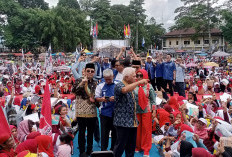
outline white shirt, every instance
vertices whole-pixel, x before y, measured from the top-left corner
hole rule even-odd
[[[120,74],[119,71],[115,79],[115,80],[122,81],[123,80],[123,76],[121,72]]]

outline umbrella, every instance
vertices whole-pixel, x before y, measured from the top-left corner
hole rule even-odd
[[[30,51],[24,55],[28,56],[33,56],[35,54],[32,54]]]
[[[64,56],[66,55],[62,52],[60,52],[55,54],[58,56]]]
[[[230,56],[230,54],[225,52],[219,51],[215,52],[213,55],[212,53],[212,57],[225,57]]]
[[[195,51],[194,53],[196,54],[201,53],[203,52],[201,51]]]
[[[176,50],[177,53],[182,53],[186,51],[183,50]]]
[[[90,51],[86,49],[82,52],[89,53],[90,53]]]
[[[209,54],[205,53],[199,53],[201,54],[197,54],[195,55],[202,56],[207,56]]]
[[[89,55],[92,55],[94,53],[92,52],[90,52],[85,54]]]
[[[63,66],[65,65],[62,66],[54,67],[53,70],[58,71],[65,72],[69,72],[71,68],[67,66]]]
[[[204,67],[218,67],[220,66],[216,63],[214,62],[208,62],[204,64]]]
[[[198,65],[192,62],[188,64],[187,63],[186,67],[196,67]]]

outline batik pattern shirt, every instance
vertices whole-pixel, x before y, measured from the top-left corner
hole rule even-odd
[[[125,82],[121,82],[115,85],[114,93],[115,97],[114,116],[114,120],[113,124],[116,126],[125,127],[137,127],[138,123],[136,116],[136,105],[134,97],[134,92],[130,92],[125,94],[122,93],[122,88],[126,86],[125,84],[126,84]]]
[[[84,83],[81,87],[80,84],[82,80],[80,79],[78,79],[75,83],[72,91],[76,96],[76,117],[89,117],[89,118],[93,117],[97,117],[97,111],[96,106],[97,108],[97,103],[94,103],[90,102],[90,98],[86,91]],[[91,97],[95,98],[94,97],[95,90],[97,85],[97,81],[91,80],[89,80],[88,83],[88,89],[90,90],[89,92],[94,95]]]

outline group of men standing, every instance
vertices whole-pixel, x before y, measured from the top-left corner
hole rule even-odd
[[[76,96],[77,101],[76,110],[76,118],[74,121],[78,122],[79,128],[78,142],[80,151],[80,156],[87,156],[91,154],[93,150],[93,136],[96,129],[97,115],[97,106],[100,111],[101,137],[101,150],[103,151],[107,150],[110,132],[112,137],[110,150],[114,151],[114,157],[121,157],[125,149],[126,156],[130,157],[134,156],[136,141],[137,127],[138,125],[136,115],[136,105],[134,91],[136,87],[141,84],[146,84],[150,81],[154,89],[161,90],[165,94],[168,90],[171,95],[173,95],[173,85],[177,86],[178,92],[180,95],[185,96],[184,89],[184,76],[185,68],[180,58],[177,59],[176,64],[171,61],[171,56],[167,55],[165,63],[161,56],[157,56],[154,61],[151,56],[148,56],[144,66],[144,69],[148,72],[149,79],[143,79],[139,81],[136,81],[136,71],[143,69],[142,60],[133,61],[138,63],[140,66],[132,68],[134,63],[132,62],[132,67],[128,67],[127,59],[118,59],[111,63],[107,68],[102,70],[102,79],[100,76],[100,72],[98,58],[93,57],[91,61],[87,63],[85,54],[81,53],[77,62],[72,66],[72,71],[76,80],[72,91]],[[85,151],[85,132],[87,128],[87,151]]]

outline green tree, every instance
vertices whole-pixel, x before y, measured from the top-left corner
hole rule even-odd
[[[136,51],[137,49],[138,51],[139,45],[139,41],[142,41],[143,36],[141,36],[142,30],[144,30],[144,28],[140,28],[144,26],[144,23],[146,18],[145,11],[146,11],[143,7],[142,5],[144,4],[144,0],[131,0],[129,6],[130,10],[130,14],[134,16],[133,20],[133,24],[131,24],[136,26],[131,28],[133,28],[132,31],[135,32],[136,32],[134,40],[132,37],[132,42],[134,43]]]
[[[95,24],[97,22],[99,26],[99,38],[102,39],[108,39],[112,38],[114,39],[118,37],[118,36],[117,32],[115,35],[116,30],[113,28],[112,27],[112,16],[110,2],[109,0],[98,0],[93,3],[93,9],[91,13],[91,18]],[[109,31],[111,32],[108,32]]]
[[[80,8],[84,11],[89,14],[92,9],[92,6],[94,2],[94,0],[79,0]]]
[[[223,10],[222,17],[223,19],[225,24],[222,26],[221,27],[221,28],[223,32],[223,36],[224,36],[226,41],[228,41],[231,45],[232,43],[232,12],[227,10],[225,10],[224,12]]]
[[[43,0],[18,0],[18,2],[22,7],[27,8],[39,8],[45,10],[47,10],[49,8],[48,3],[47,3]]]
[[[155,47],[161,48],[162,46],[162,38],[166,31],[165,32],[165,28],[163,28],[163,24],[157,24],[155,19],[154,18],[153,16],[145,25],[145,31],[146,31],[144,35],[144,37],[146,41],[145,45],[146,47],[150,47],[152,45],[153,47],[157,46]]]
[[[58,4],[57,5],[57,6],[61,6],[75,9],[80,9],[80,6],[77,0],[59,0]]]
[[[218,8],[212,6],[216,5],[217,1],[215,0],[193,0],[195,1],[189,0],[180,0],[183,2],[183,6],[180,7],[175,10],[175,13],[179,14],[175,17],[176,22],[175,25],[170,28],[170,30],[182,29],[189,28],[194,28],[196,32],[196,33],[192,38],[193,40],[197,39],[199,35],[203,33],[203,34],[208,33],[210,39],[210,35],[211,29],[216,27],[219,21],[218,17],[219,13]]]

